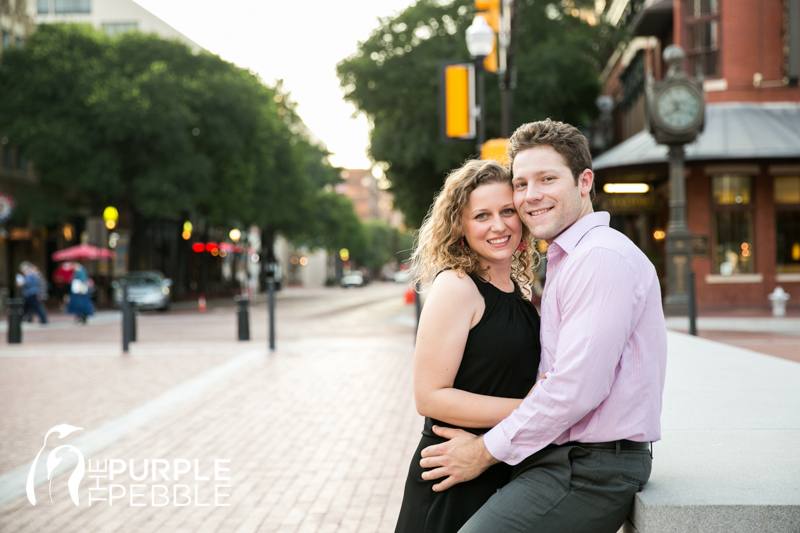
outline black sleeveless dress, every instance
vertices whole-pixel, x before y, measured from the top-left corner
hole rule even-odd
[[[524,297],[518,287],[511,293],[506,293],[477,277],[470,275],[485,300],[485,311],[479,322],[470,330],[461,363],[454,381],[454,388],[479,394],[502,397],[523,398],[535,383],[540,359],[539,316],[533,304]],[[434,492],[431,487],[439,481],[425,481],[420,477],[424,470],[419,465],[422,449],[446,441],[432,432],[432,425],[458,427],[426,417],[421,440],[410,466],[401,509],[395,533],[455,533],[501,487],[510,481],[512,467],[503,463],[492,466],[475,480],[459,484],[443,492]],[[477,434],[482,434],[490,429],[459,428]]]

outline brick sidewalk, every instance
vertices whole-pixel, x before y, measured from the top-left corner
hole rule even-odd
[[[187,305],[168,313],[143,313],[138,317],[139,341],[131,345],[130,356],[121,356],[119,314],[102,312],[85,328],[55,314],[51,326],[25,325],[22,345],[0,345],[0,481],[33,460],[49,427],[66,423],[84,428],[62,440],[52,436],[39,462],[42,467],[49,452],[62,443],[84,443],[80,436],[108,438],[107,424],[141,418],[136,428],[88,458],[91,471],[98,461],[133,460],[135,477],[154,460],[163,460],[160,476],[134,481],[129,466],[113,479],[85,477],[81,485],[79,508],[72,504],[66,487],[70,469],[53,480],[51,505],[46,483],[36,488],[37,505],[33,507],[23,494],[0,507],[0,531],[113,532],[117,531],[278,532],[393,532],[408,464],[417,443],[422,420],[414,411],[411,384],[413,306],[402,305],[404,287],[376,283],[364,289],[289,290],[280,294],[277,313],[278,351],[267,353],[266,308],[263,302],[250,309],[251,342],[236,342],[236,314],[230,302],[209,303],[209,310],[202,315]],[[757,345],[792,346],[797,335],[701,329],[701,335],[732,344],[750,342],[749,350]],[[110,484],[116,485],[113,501],[88,504],[90,487],[102,485],[107,495]],[[175,481],[175,465],[198,463],[197,470]],[[230,469],[230,480],[214,479],[214,460]],[[218,487],[226,506],[213,506],[215,485],[231,485]],[[184,388],[199,379],[200,388]],[[178,390],[180,398],[163,399]],[[68,461],[71,451],[60,454]]]
[[[33,459],[48,428],[65,423],[83,427],[85,435],[150,401],[157,402],[178,384],[207,377],[252,349],[262,352],[245,366],[89,458],[89,470],[98,460],[133,459],[135,475],[141,474],[146,459],[199,461],[201,475],[213,480],[194,480],[195,473],[185,474],[187,486],[199,492],[188,507],[176,505],[184,500],[180,487],[165,506],[159,484],[173,490],[183,485],[175,480],[133,481],[128,470],[112,479],[103,478],[102,486],[117,485],[116,501],[88,504],[91,471],[81,483],[79,508],[74,505],[66,491],[68,472],[56,477],[52,484],[53,504],[49,502],[47,483],[36,489],[37,505],[33,507],[24,495],[0,507],[0,531],[172,531],[359,532],[393,531],[408,463],[418,440],[422,420],[414,411],[411,384],[413,307],[402,305],[402,287],[388,285],[335,294],[337,307],[316,297],[281,300],[278,307],[278,350],[266,352],[265,305],[251,309],[252,342],[235,342],[235,316],[230,308],[202,315],[187,311],[139,316],[139,342],[132,344],[130,357],[120,355],[118,323],[98,321],[86,327],[26,329],[22,346],[4,348],[0,360],[3,418],[0,427],[0,476]],[[230,481],[213,481],[214,460],[230,460]],[[58,444],[80,441],[71,435],[62,441],[52,435],[39,462]],[[220,489],[228,506],[213,506],[214,484],[231,485]]]

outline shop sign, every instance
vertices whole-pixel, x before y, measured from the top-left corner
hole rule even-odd
[[[651,195],[611,194],[613,195],[606,195],[600,200],[599,205],[601,211],[607,211],[612,214],[616,214],[636,212],[647,212],[656,210],[657,206],[655,197]]]
[[[691,241],[692,255],[701,257],[708,256],[709,252],[709,248],[708,243],[709,237],[706,235],[692,235]]]

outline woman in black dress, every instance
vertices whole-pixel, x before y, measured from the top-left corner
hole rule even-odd
[[[420,318],[414,359],[414,390],[417,409],[425,418],[421,441],[410,466],[396,533],[455,533],[492,494],[510,480],[511,467],[503,463],[493,466],[475,480],[457,485],[444,492],[433,492],[434,482],[421,479],[420,454],[424,448],[445,441],[433,433],[432,425],[456,427],[481,435],[516,409],[535,384],[540,356],[539,315],[529,299],[532,270],[538,258],[533,251],[532,238],[515,212],[509,171],[497,162],[472,160],[449,175],[421,227],[412,259],[412,269],[416,279],[424,282],[433,280]]]

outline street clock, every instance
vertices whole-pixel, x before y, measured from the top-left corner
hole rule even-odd
[[[692,142],[703,129],[705,117],[705,95],[700,81],[688,77],[682,70],[680,64],[684,56],[683,52],[679,47],[671,45],[664,51],[664,58],[670,65],[668,73],[664,80],[652,84],[647,91],[647,104],[649,129],[659,144],[677,145]]]

